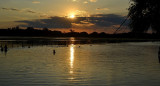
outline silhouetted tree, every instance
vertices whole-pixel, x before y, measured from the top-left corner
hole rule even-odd
[[[30,30],[34,30],[34,28],[32,27],[27,27],[27,30],[32,31]]]
[[[20,29],[18,25],[17,27],[14,28],[17,30],[19,30]]]
[[[73,33],[74,33],[74,30],[71,29],[70,32]]]
[[[102,32],[98,35],[101,37],[106,37],[106,33],[104,32]]]
[[[89,36],[88,35],[88,33],[86,32],[82,32],[81,31],[80,36],[85,37]]]
[[[160,33],[160,27],[159,29],[160,21],[160,0],[131,0],[132,2],[130,7],[129,8],[129,12],[128,16],[130,17],[130,25],[128,25],[132,28],[132,32],[139,33],[143,33],[147,31],[148,31],[149,28],[153,28],[151,29],[157,33]]]
[[[49,29],[47,28],[43,28],[43,31],[49,31]]]
[[[93,32],[89,35],[92,37],[97,37],[98,35],[98,33],[97,32]]]

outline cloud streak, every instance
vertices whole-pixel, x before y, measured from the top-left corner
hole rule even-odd
[[[1,8],[4,10],[16,11],[22,11],[16,8]]]
[[[100,11],[105,10],[105,11],[110,9],[108,8],[96,8],[96,10]]]
[[[97,0],[88,0],[91,2],[97,2]]]
[[[33,13],[37,13],[37,12],[30,10],[26,9],[22,9],[12,8],[1,8],[4,10],[17,11],[26,12]]]
[[[85,1],[82,3],[87,4],[88,4],[88,1]]]
[[[84,4],[88,4],[89,2],[94,3],[98,1],[99,0],[83,0],[85,1],[81,0],[72,0],[72,2],[78,2],[82,1]]]
[[[41,2],[37,1],[34,1],[31,3],[35,4],[39,4]]]
[[[48,17],[46,18],[51,17],[47,15],[47,14],[34,11],[30,9],[23,9],[11,8],[3,8],[5,7],[1,8],[2,10],[11,11],[20,12],[24,12],[34,14],[36,14],[40,17],[46,17],[44,18]]]
[[[31,13],[38,13],[36,12],[31,10],[27,10],[26,12]]]

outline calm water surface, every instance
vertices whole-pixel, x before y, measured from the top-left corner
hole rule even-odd
[[[71,44],[67,46],[51,45],[42,45],[32,46],[29,48],[25,46],[20,48],[18,45],[13,45],[16,47],[10,47],[7,53],[1,52],[0,55],[0,86],[160,86],[160,65],[158,62],[158,49],[160,42],[130,42],[126,43],[107,43],[85,44]],[[56,54],[54,56],[53,52],[54,48],[56,50]]]

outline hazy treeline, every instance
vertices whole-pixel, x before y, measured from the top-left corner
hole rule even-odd
[[[47,28],[43,28],[42,30],[36,29],[35,29],[32,27],[27,27],[26,29],[22,29],[18,27],[14,27],[12,28],[4,29],[0,29],[0,36],[33,36],[40,37],[38,36],[51,37],[94,37],[109,38],[148,38],[146,39],[151,38],[158,39],[160,38],[160,34],[152,33],[154,34],[144,33],[131,33],[133,32],[126,33],[112,34],[108,34],[104,32],[99,33],[97,32],[88,33],[86,32],[75,32],[74,30],[70,30],[70,32],[62,33],[64,32],[58,31],[52,31]]]

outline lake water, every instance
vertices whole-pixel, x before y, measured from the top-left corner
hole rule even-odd
[[[64,45],[56,44],[52,43],[46,44],[30,44],[20,43],[16,41],[11,40],[7,42],[3,40],[1,40],[2,45],[7,44],[9,48],[7,52],[0,52],[0,86],[160,86],[160,65],[158,59],[158,49],[160,45],[160,42],[137,42],[115,43],[80,43],[74,44],[74,42],[70,42],[70,44]],[[57,51],[54,56],[53,50]]]

